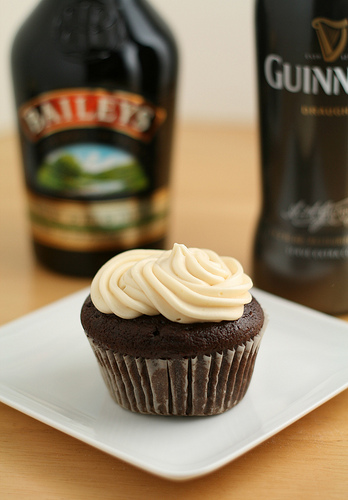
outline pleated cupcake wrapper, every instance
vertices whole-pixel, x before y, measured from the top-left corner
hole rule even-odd
[[[134,412],[147,414],[188,416],[211,415],[222,413],[237,404],[244,396],[248,388],[253,371],[256,357],[264,330],[265,324],[260,333],[250,340],[235,349],[209,355],[201,355],[189,358],[171,359],[148,359],[127,355],[123,355],[101,347],[88,337],[99,363],[103,377],[113,397],[119,405]]]
[[[208,356],[204,355],[192,358],[174,359],[173,360],[136,358],[101,348],[92,341],[91,342],[100,364],[102,374],[111,394],[119,405],[134,412],[162,415],[209,415],[221,413],[232,407],[242,399],[248,387],[254,366],[255,358],[260,341],[259,335],[252,340],[232,351],[228,350],[223,354],[218,353]]]

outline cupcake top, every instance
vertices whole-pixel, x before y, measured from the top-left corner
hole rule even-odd
[[[142,315],[153,316],[160,314],[173,322],[184,323],[233,321],[242,317],[245,304],[251,303],[252,297],[249,291],[252,286],[252,281],[244,272],[240,263],[232,257],[220,257],[213,251],[187,247],[181,244],[175,244],[172,250],[130,250],[117,255],[108,261],[98,272],[92,282],[91,289],[91,298],[96,309],[105,314],[113,314],[124,319],[132,319]]]

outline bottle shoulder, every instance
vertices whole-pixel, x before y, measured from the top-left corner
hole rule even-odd
[[[53,10],[38,8],[21,27],[14,40],[11,53],[13,77],[16,82],[31,82],[37,86],[37,90],[48,90],[59,87],[88,85],[92,86],[117,87],[141,92],[144,86],[150,94],[155,87],[175,87],[178,68],[178,53],[175,40],[166,26],[153,12],[141,9],[137,2],[121,2],[86,0],[82,2],[76,0],[53,6]],[[17,83],[17,87],[23,87],[24,83]]]
[[[75,62],[81,60],[105,59],[110,55],[125,52],[130,45],[151,50],[159,56],[165,55],[177,62],[178,56],[178,49],[176,41],[170,29],[158,14],[143,0],[67,0],[60,2],[51,2],[47,0],[40,3],[18,30],[14,38],[12,46],[12,58],[24,58],[31,54],[39,53],[43,45],[48,47],[47,53],[50,57],[53,50],[68,57],[75,58]]]

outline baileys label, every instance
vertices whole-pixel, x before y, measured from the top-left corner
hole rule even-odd
[[[166,112],[163,108],[157,107],[139,95],[120,91],[109,91],[102,89],[67,89],[42,94],[23,105],[19,110],[19,118],[22,129],[30,141],[35,142],[44,137],[62,130],[77,128],[88,128],[95,127],[111,129],[145,142],[150,141],[166,117]]]

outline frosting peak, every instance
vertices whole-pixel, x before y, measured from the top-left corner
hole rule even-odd
[[[223,320],[235,320],[243,316],[244,304],[251,302],[250,290],[253,281],[243,272],[241,264],[233,257],[220,257],[213,251],[187,247],[181,244],[175,244],[172,250],[131,250],[117,255],[108,261],[98,272],[92,282],[91,289],[91,299],[97,309],[106,314],[113,313],[123,318],[130,319],[143,315],[154,315],[161,314],[172,321],[184,323],[203,322],[219,322]]]

